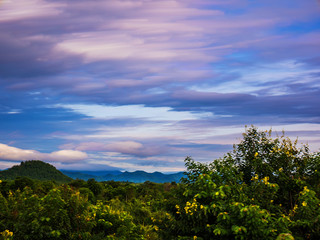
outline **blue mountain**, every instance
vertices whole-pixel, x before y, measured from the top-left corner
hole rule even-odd
[[[113,171],[103,171],[105,172],[100,171],[94,172],[96,171],[77,171],[59,170],[64,174],[74,179],[78,179],[87,180],[92,178],[98,181],[125,181],[137,183],[142,183],[148,181],[157,183],[174,182],[180,182],[180,180],[183,176],[183,172],[180,172],[172,174],[166,174],[159,172],[148,173],[144,171],[127,172]]]

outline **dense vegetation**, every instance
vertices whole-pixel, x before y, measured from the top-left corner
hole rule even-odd
[[[234,150],[223,157],[208,164],[198,163],[187,157],[186,162],[187,171],[182,183],[173,183],[158,184],[150,182],[139,184],[124,182],[98,182],[93,179],[85,180],[74,180],[67,184],[57,184],[51,181],[39,181],[26,178],[9,181],[3,179],[0,185],[0,236],[5,239],[181,239],[320,239],[320,153],[310,153],[307,146],[298,147],[297,143],[283,136],[272,138],[271,132],[262,132],[253,127],[246,130],[240,143],[234,146]]]

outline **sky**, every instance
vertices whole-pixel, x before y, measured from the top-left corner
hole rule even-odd
[[[188,155],[201,162],[209,162],[222,156],[232,149],[232,145],[239,142],[246,126],[254,125],[261,130],[285,131],[286,135],[310,146],[311,151],[320,151],[320,0],[314,0],[91,0],[0,0],[0,169],[6,169],[23,161],[35,159],[51,163],[59,169],[76,170],[102,170],[178,172],[184,170],[184,160]]]

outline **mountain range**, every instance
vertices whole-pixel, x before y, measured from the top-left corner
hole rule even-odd
[[[82,171],[58,170],[53,166],[49,164],[42,161],[36,160],[31,160],[29,161],[21,162],[21,164],[12,167],[6,170],[0,171],[0,179],[4,179],[13,180],[18,177],[28,177],[33,179],[44,180],[53,180],[57,182],[69,182],[73,179],[81,179],[83,180],[94,179],[97,181],[125,181],[137,183],[141,183],[147,181],[158,183],[171,182],[179,182],[183,176],[183,172],[180,172],[172,174],[164,174],[160,172],[148,173],[144,171],[127,172],[115,171]]]
[[[87,180],[93,177],[97,181],[112,181],[110,180],[119,181],[126,181],[130,182],[141,183],[147,181],[158,183],[171,182],[179,182],[183,176],[183,172],[180,172],[172,174],[165,174],[158,172],[148,173],[144,171],[127,172],[115,171],[107,171],[103,172],[99,171],[95,172],[94,171],[90,172],[88,171],[84,172],[80,171],[73,171],[61,170],[61,172],[70,177],[74,179],[80,179]]]

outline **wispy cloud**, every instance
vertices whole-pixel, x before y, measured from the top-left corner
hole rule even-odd
[[[175,111],[168,107],[145,107],[142,105],[113,106],[93,105],[68,104],[52,106],[55,107],[59,107],[69,109],[76,112],[86,115],[95,119],[104,119],[135,118],[139,118],[154,121],[176,121],[198,119],[211,117],[213,113],[200,113],[184,111]]]
[[[76,168],[105,164],[123,169],[174,169],[182,169],[184,156],[191,155],[202,161],[208,161],[223,154],[240,138],[245,125],[255,124],[263,128],[282,128],[289,131],[290,136],[299,135],[315,149],[320,142],[318,138],[320,89],[320,68],[319,47],[320,5],[318,1],[285,0],[281,1],[269,0],[254,1],[240,0],[228,0],[124,1],[112,0],[108,1],[24,0],[19,2],[6,0],[0,3],[0,140],[3,144],[1,154],[9,159],[9,153],[15,153],[13,162],[33,157],[58,161],[55,165],[64,166],[63,158]],[[3,166],[10,164],[7,159]]]

